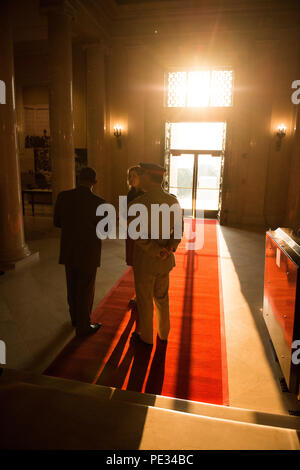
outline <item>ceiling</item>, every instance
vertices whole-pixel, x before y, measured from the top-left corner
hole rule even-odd
[[[164,1],[175,1],[173,0],[115,0],[116,3],[120,5],[132,4],[137,3],[135,4],[146,3],[156,3]],[[181,0],[176,0],[179,1],[183,1]]]
[[[189,6],[208,6],[211,4],[217,5],[224,7],[234,5],[238,6],[240,4],[247,4],[256,3],[257,6],[262,5],[268,5],[270,6],[282,3],[282,0],[114,0],[117,5],[127,5],[134,4],[138,5],[145,4],[158,4],[158,3],[162,4],[170,2],[181,4],[180,6],[184,8],[184,7]],[[294,3],[297,4],[299,0],[295,0]]]
[[[110,4],[114,4],[115,7],[120,7],[120,10],[128,11],[132,12],[136,11],[140,12],[144,11],[148,13],[154,9],[158,12],[158,9],[167,10],[171,13],[174,8],[177,12],[179,8],[183,12],[190,9],[195,9],[195,13],[201,11],[207,10],[228,11],[257,10],[257,11],[279,9],[300,9],[300,4],[299,0],[216,0],[105,0],[104,3]]]

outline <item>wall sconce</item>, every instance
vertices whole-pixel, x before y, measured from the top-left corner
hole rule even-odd
[[[276,146],[277,150],[280,150],[281,146],[282,140],[286,135],[286,129],[287,129],[285,125],[284,124],[280,124],[277,129],[276,135],[277,137],[277,142]]]
[[[122,130],[120,126],[118,125],[117,124],[114,128],[114,136],[117,138],[121,137],[122,133]]]

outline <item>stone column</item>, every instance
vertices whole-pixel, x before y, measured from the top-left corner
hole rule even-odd
[[[17,129],[18,145],[19,153],[20,155],[24,154],[25,150],[25,117],[24,112],[23,91],[23,87],[20,85],[16,84],[16,109]]]
[[[146,61],[147,51],[144,45],[127,46],[128,62],[128,158],[127,167],[142,161],[145,161],[145,103],[146,89],[145,84],[147,80],[146,69],[147,59]],[[153,162],[153,156],[149,155],[147,151],[147,157]]]
[[[105,74],[104,47],[100,44],[95,44],[87,46],[87,135],[88,161],[88,165],[94,168],[97,174],[97,179],[98,183],[94,186],[93,192],[98,195],[105,196],[107,191],[107,177],[108,175],[107,166],[110,162],[105,154],[105,145],[106,111],[105,100],[106,96],[105,87]]]
[[[73,114],[72,91],[72,47],[71,24],[71,18],[70,14],[62,8],[48,11],[48,37],[50,57],[50,124],[51,146],[52,172],[53,204],[55,202],[57,195],[60,191],[74,188],[75,184],[75,167],[73,133]]]
[[[22,259],[30,254],[24,239],[24,235],[22,205],[17,138],[16,117],[15,86],[13,44],[10,16],[10,0],[0,0],[0,78],[6,85],[6,89],[5,104],[0,104],[0,261],[1,267]]]

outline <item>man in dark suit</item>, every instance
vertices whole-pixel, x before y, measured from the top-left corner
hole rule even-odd
[[[65,265],[69,309],[72,323],[76,328],[76,336],[84,336],[95,332],[101,327],[100,323],[90,324],[90,318],[94,297],[95,283],[97,267],[100,266],[101,252],[101,241],[96,234],[96,226],[100,219],[96,214],[97,207],[106,201],[92,193],[92,188],[96,182],[96,172],[91,168],[85,167],[80,172],[78,185],[76,189],[59,192],[57,199],[54,214],[54,225],[61,228],[61,235],[59,263]]]

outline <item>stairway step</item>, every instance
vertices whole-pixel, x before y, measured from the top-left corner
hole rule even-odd
[[[300,418],[287,414],[277,414],[233,407],[193,401],[179,399],[162,396],[146,394],[142,394],[135,392],[120,390],[114,391],[114,399],[141,404],[148,406],[153,406],[188,413],[196,414],[204,416],[212,416],[216,418],[225,419],[247,423],[258,424],[268,426],[275,426],[299,430],[300,428]]]
[[[21,381],[38,385],[62,389],[74,393],[78,393],[109,400],[115,400],[130,403],[140,404],[149,407],[154,407],[192,414],[254,424],[300,430],[300,417],[287,414],[275,414],[233,407],[224,406],[192,401],[142,393],[125,390],[121,390],[105,386],[88,384],[81,382],[42,375],[37,375],[29,372],[17,371],[9,369],[5,369],[3,376],[3,380]]]
[[[220,419],[127,402],[125,407],[123,401],[102,399],[89,393],[76,393],[52,386],[20,382],[8,381],[0,384],[0,412],[2,425],[5,430],[0,441],[0,447],[4,449],[58,449],[153,450],[296,450],[300,449],[297,430]]]

